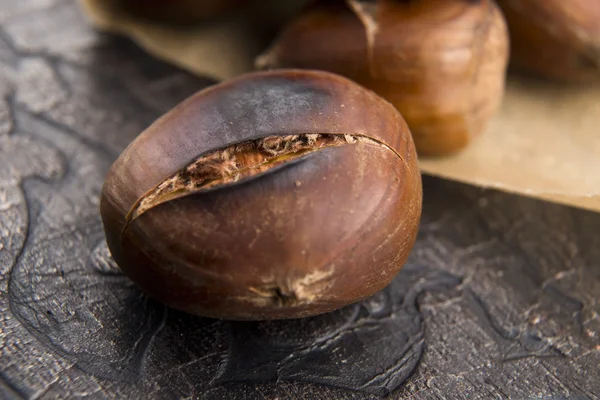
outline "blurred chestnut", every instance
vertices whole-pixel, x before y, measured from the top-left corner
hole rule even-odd
[[[217,17],[234,10],[239,7],[244,5],[248,1],[240,0],[205,0],[201,1],[197,0],[120,0],[124,5],[131,12],[150,19],[173,23],[182,23],[186,24],[193,23]]]
[[[259,69],[286,67],[320,69],[342,74],[373,90],[394,104],[407,121],[412,132],[418,152],[422,155],[442,155],[455,152],[465,147],[473,137],[481,133],[502,99],[508,56],[508,36],[504,20],[499,9],[492,0],[347,0],[321,1],[288,24],[268,51],[256,60]]]
[[[373,294],[387,285],[402,267],[415,241],[421,212],[422,190],[415,148],[407,124],[391,104],[344,77],[317,71],[285,70],[250,74],[203,90],[168,112],[133,141],[110,168],[102,193],[101,210],[109,250],[122,270],[146,292],[173,307],[198,315],[231,319],[268,319],[301,317],[328,312]]]
[[[511,38],[511,67],[546,78],[568,82],[587,82],[600,79],[600,0],[497,0],[505,14]]]

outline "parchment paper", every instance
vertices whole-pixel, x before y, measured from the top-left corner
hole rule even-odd
[[[425,173],[484,187],[490,187],[600,212],[600,87],[572,87],[510,76],[503,104],[486,132],[464,151],[452,157],[421,159],[421,169]],[[268,44],[257,33],[264,21],[237,15],[195,27],[179,27],[162,25],[137,18],[122,11],[113,0],[81,0],[84,12],[98,28],[130,37],[153,55],[200,75],[224,79],[252,70],[254,57]],[[278,9],[275,19],[284,20],[287,12],[292,13],[303,1],[295,1],[293,6],[286,10]]]

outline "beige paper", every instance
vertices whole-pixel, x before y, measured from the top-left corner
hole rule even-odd
[[[251,13],[242,12],[200,25],[188,26],[174,26],[159,23],[135,16],[124,10],[120,4],[125,0],[80,0],[83,12],[99,29],[129,37],[155,57],[162,59],[196,74],[220,80],[227,79],[252,70],[255,56],[268,44],[263,33],[293,16],[308,0],[261,0],[251,3],[243,10]]]
[[[510,78],[503,105],[486,132],[464,151],[452,157],[421,159],[421,169],[425,173],[484,187],[493,188],[593,210],[600,211],[600,87],[567,87],[545,82],[519,80]],[[153,55],[198,74],[221,79],[226,79],[251,70],[254,58],[264,45],[253,33],[257,23],[238,16],[207,25],[190,28],[164,26],[137,19],[124,13],[107,0],[82,0],[84,11],[99,28],[129,36]]]
[[[234,16],[201,26],[178,27],[163,25],[139,18],[135,18],[120,7],[118,0],[81,0],[82,9],[94,24],[101,29],[129,37],[153,55],[199,75],[220,80],[229,78],[252,69],[254,56],[261,49],[259,40],[252,40],[255,35],[249,22],[240,16]]]
[[[464,151],[453,157],[421,160],[422,170],[428,173],[485,187],[490,187],[590,209],[600,211],[600,88],[565,87],[545,82],[516,80],[509,79],[503,105],[486,132]]]

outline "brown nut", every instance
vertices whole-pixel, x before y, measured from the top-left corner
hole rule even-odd
[[[534,74],[546,78],[568,82],[587,82],[600,79],[600,0],[497,0],[505,14],[511,38],[511,68]]]
[[[465,147],[473,137],[482,131],[500,103],[503,94],[508,56],[508,36],[502,15],[493,0],[374,0],[323,1],[309,9],[286,28],[268,51],[257,59],[257,68],[291,67],[320,69],[342,74],[375,91],[396,106],[409,124],[419,155],[441,155],[455,152]]]
[[[407,125],[393,106],[368,90],[340,76],[318,71],[287,70],[249,74],[199,92],[159,119],[132,142],[111,167],[102,192],[101,211],[109,250],[122,270],[152,296],[173,307],[199,315],[231,319],[269,319],[302,317],[331,311],[375,293],[387,285],[402,267],[415,241],[421,212],[422,192],[416,153]]]

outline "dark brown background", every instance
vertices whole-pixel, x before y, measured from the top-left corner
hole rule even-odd
[[[305,320],[263,323],[234,323],[198,318],[168,309],[142,295],[115,267],[105,246],[97,204],[105,172],[121,150],[149,123],[187,96],[210,83],[150,58],[130,43],[92,31],[72,0],[1,0],[0,21],[0,398],[52,399],[57,398],[131,398],[284,399],[375,398],[389,393],[392,399],[483,398],[600,398],[600,215],[528,199],[425,177],[425,201],[421,232],[410,261],[391,286],[369,300],[331,314]]]

